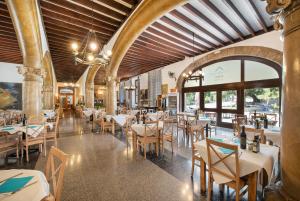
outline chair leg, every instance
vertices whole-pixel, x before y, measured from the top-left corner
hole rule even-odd
[[[240,190],[238,186],[235,190],[236,198],[235,200],[238,201],[240,200]]]
[[[146,158],[146,144],[143,144],[144,157],[145,160]]]
[[[16,152],[16,157],[19,158],[19,145],[17,143]]]
[[[208,199],[206,200],[211,201],[212,199],[212,180],[211,175],[209,175],[208,188]]]
[[[24,153],[23,155],[24,152],[24,147],[25,146],[21,145],[21,156],[22,160],[23,158]]]
[[[194,173],[194,169],[195,161],[194,157],[192,157],[192,164],[191,177],[193,177]]]
[[[156,148],[156,154],[158,158],[159,153],[159,149],[158,145],[159,147],[158,141],[156,144],[155,142]]]
[[[45,140],[43,145],[41,146],[42,148],[44,144],[44,156],[46,157],[47,152],[46,154],[47,150],[46,143],[46,140]]]
[[[29,153],[28,146],[26,146],[26,147],[26,161],[29,162],[29,154],[28,151]]]

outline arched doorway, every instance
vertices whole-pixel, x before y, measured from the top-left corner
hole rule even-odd
[[[244,114],[249,116],[253,112],[270,114],[274,114],[274,118],[279,122],[280,114],[281,92],[281,75],[282,73],[281,66],[276,63],[266,59],[252,56],[231,56],[208,62],[203,65],[196,68],[191,72],[192,76],[188,79],[184,80],[181,89],[181,106],[183,111],[188,111],[192,112],[199,109],[205,112],[211,112],[216,113],[217,126],[231,127],[231,120],[238,114]],[[204,80],[196,79],[200,71],[204,72]]]

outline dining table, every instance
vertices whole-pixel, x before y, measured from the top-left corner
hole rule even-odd
[[[32,137],[36,137],[42,132],[45,127],[45,126],[49,126],[51,130],[53,127],[53,123],[49,122],[48,122],[44,124],[46,125],[36,125],[34,124],[26,126],[28,127],[28,129],[24,126],[21,124],[10,125],[2,127],[0,127],[0,132],[6,132],[12,135],[20,133],[26,133],[27,131],[27,135],[31,136]]]
[[[7,187],[2,186],[2,189],[0,186],[0,200],[3,201],[40,201],[49,195],[50,191],[49,189],[49,185],[43,172],[35,170],[15,169],[11,169],[9,170],[0,170],[0,181],[1,185],[5,184]],[[20,182],[25,179],[30,180],[24,186],[19,189],[16,189],[16,185],[20,185]]]
[[[264,144],[260,144],[260,152],[255,153],[247,149],[239,149],[240,177],[247,175],[251,178],[249,182],[248,193],[248,201],[256,201],[256,197],[258,174],[263,176],[261,178],[265,178],[269,181],[271,180],[278,160],[279,149],[278,147]],[[194,143],[195,148],[198,152],[201,158],[200,165],[200,175],[201,193],[205,195],[206,189],[206,165],[208,162],[208,157],[206,140],[202,140]],[[231,181],[229,179],[221,176],[215,173],[214,180],[219,184],[223,184]],[[211,139],[231,144],[238,144],[237,142],[232,141],[221,138],[211,138]],[[232,165],[234,160],[233,156],[229,156],[227,160],[229,165]],[[216,149],[220,155],[224,154],[222,149]],[[264,181],[260,181],[261,183]]]
[[[269,128],[262,128],[264,127],[260,128],[264,130],[264,135],[267,141],[269,140],[273,142],[273,144],[280,147],[281,145],[281,136],[280,127],[272,126],[267,127]],[[245,125],[245,128],[254,128],[254,126],[250,125]]]

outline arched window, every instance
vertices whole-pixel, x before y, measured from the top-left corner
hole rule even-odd
[[[208,112],[213,112],[217,113],[218,126],[222,126],[229,127],[232,120],[237,114],[244,114],[250,116],[253,112],[273,115],[275,121],[279,122],[281,78],[281,67],[275,63],[265,59],[245,56],[246,57],[230,57],[208,63],[194,70],[188,78],[184,81],[182,91],[182,110],[192,112],[198,109]],[[203,79],[196,78],[200,71],[202,71]]]

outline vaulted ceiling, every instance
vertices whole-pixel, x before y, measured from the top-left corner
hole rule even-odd
[[[190,0],[188,3],[175,9],[158,19],[150,26],[137,38],[128,51],[122,62],[117,75],[122,79],[136,75],[183,60],[186,57],[190,57],[208,52],[255,36],[273,30],[271,16],[266,13],[266,2],[257,0]]]
[[[92,29],[92,20],[94,24],[93,28],[96,32],[99,42],[106,44],[138,4],[139,0],[54,0],[40,0],[40,5],[48,42],[50,51],[52,58],[57,80],[63,82],[76,82],[88,66],[84,65],[74,65],[74,60],[70,46],[73,41],[81,42],[91,27]],[[22,63],[22,57],[12,22],[4,0],[0,0],[0,9],[1,13],[0,18],[0,61],[15,63]],[[100,71],[94,83],[99,84],[103,83],[104,76],[103,71]]]

